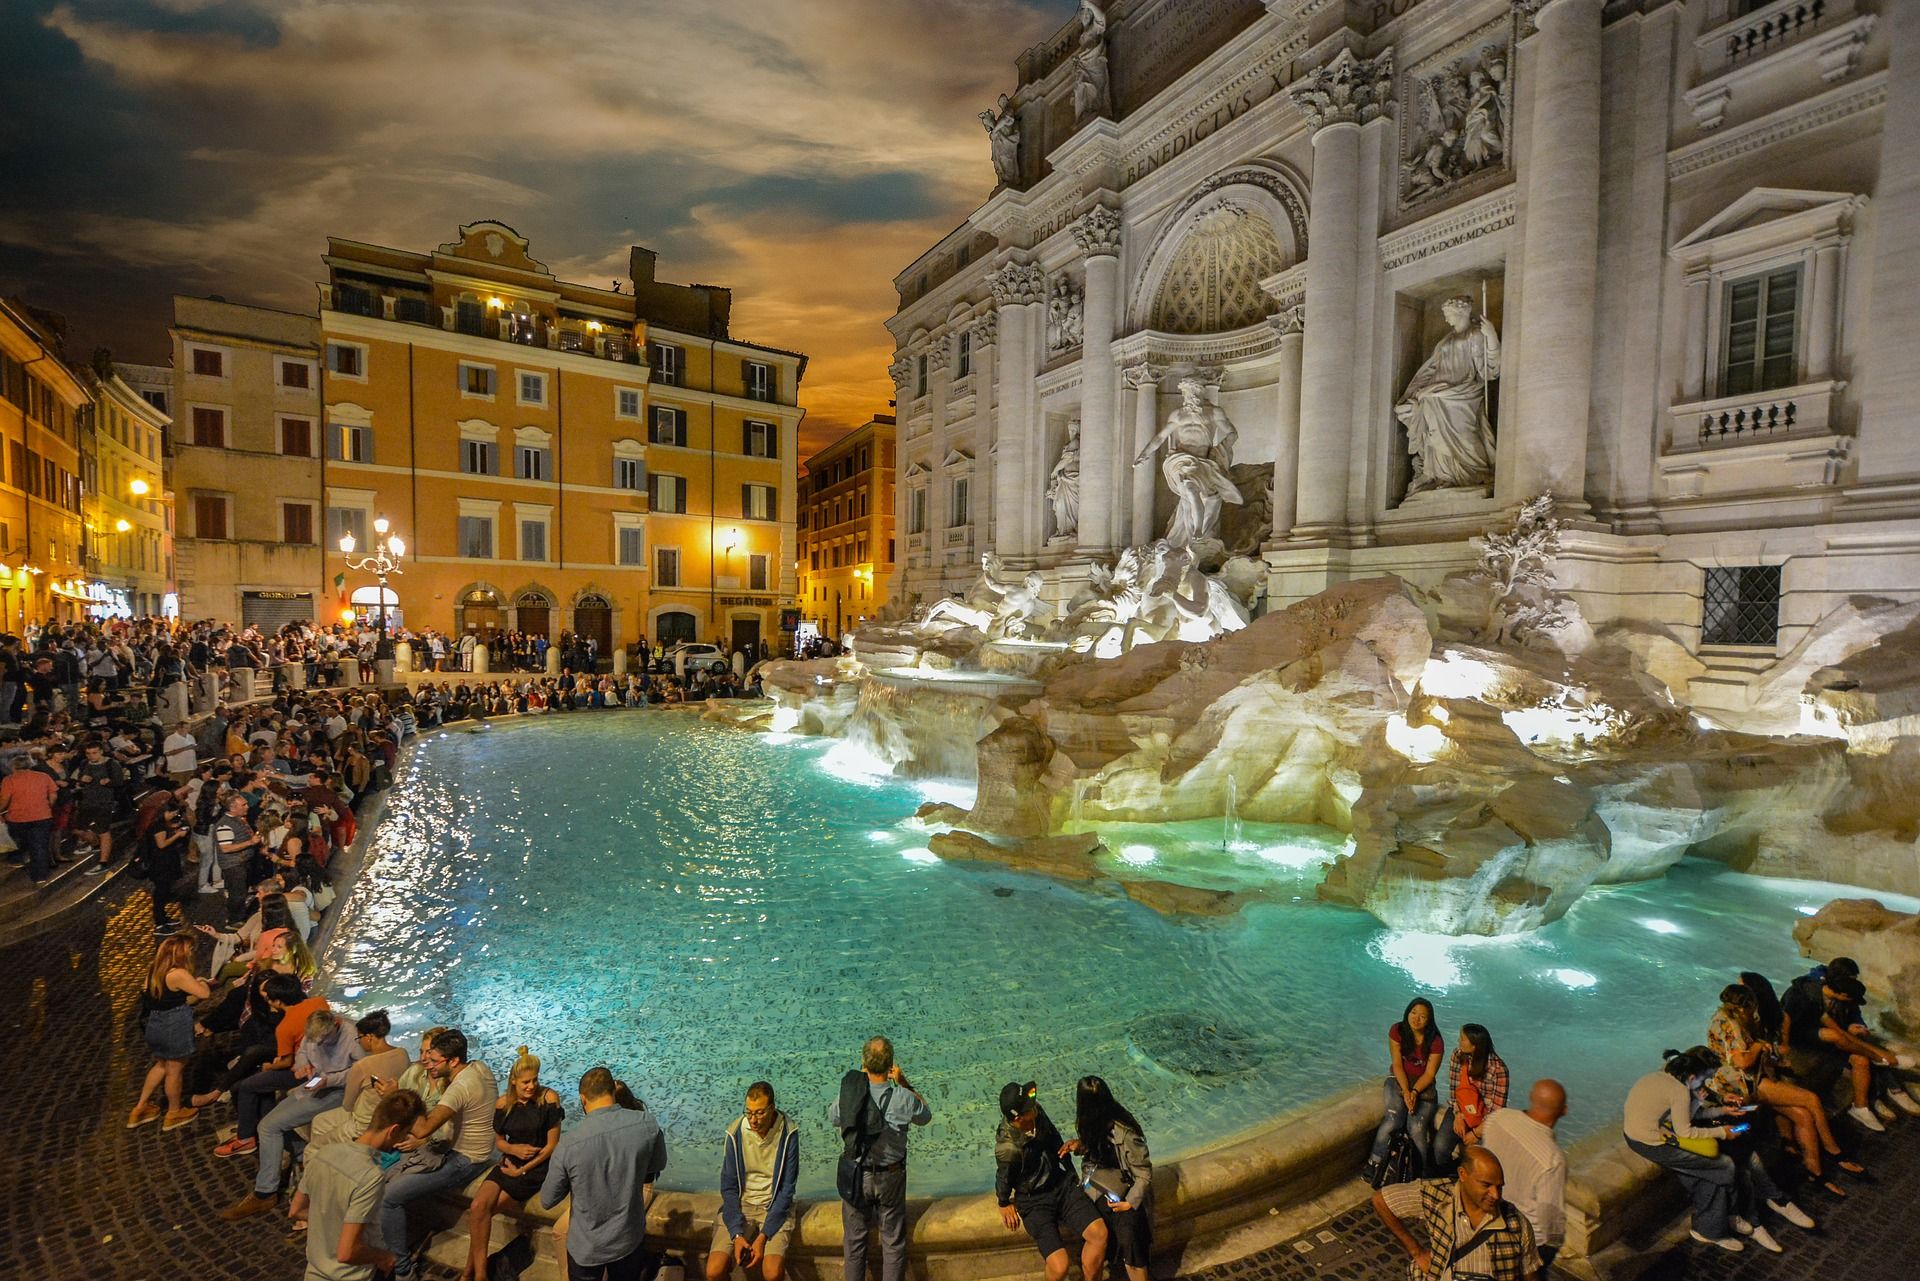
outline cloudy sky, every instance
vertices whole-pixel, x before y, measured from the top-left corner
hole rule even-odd
[[[603,284],[623,272],[630,243],[658,250],[662,278],[733,286],[735,335],[811,354],[802,400],[810,409],[804,444],[815,447],[887,404],[893,275],[989,194],[992,173],[976,112],[1013,83],[1015,56],[1073,14],[1071,0],[129,0],[0,0],[0,291],[68,316],[76,357],[105,344],[123,359],[164,360],[170,295],[191,292],[298,309],[311,308],[327,234],[422,250],[451,238],[459,222],[498,217],[530,238],[532,251],[564,278]]]

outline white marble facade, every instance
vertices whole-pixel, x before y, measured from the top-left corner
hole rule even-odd
[[[986,203],[897,277],[900,591],[928,602],[964,591],[986,551],[1042,578],[1058,604],[1123,549],[1165,534],[1175,509],[1157,458],[1136,464],[1196,380],[1237,429],[1232,472],[1247,502],[1226,508],[1221,541],[1265,561],[1267,606],[1298,600],[1342,580],[1394,572],[1426,586],[1475,560],[1469,541],[1546,493],[1563,521],[1562,581],[1596,627],[1626,617],[1660,624],[1729,673],[1787,648],[1846,595],[1920,597],[1920,3],[1772,0],[1088,0],[1086,11],[1017,59],[1018,84],[988,120],[1009,119],[980,172]],[[1712,590],[1766,591],[1778,570],[1778,634],[1734,644],[1706,601]],[[1073,423],[1078,425],[1074,527],[1048,496]],[[1106,101],[1090,100],[1085,65],[1101,57]],[[1432,431],[1427,456],[1410,448],[1409,429]]]

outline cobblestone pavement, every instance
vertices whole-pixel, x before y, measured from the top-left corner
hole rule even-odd
[[[137,1024],[137,994],[153,949],[145,890],[125,879],[76,911],[59,929],[0,951],[0,1012],[9,1062],[26,1075],[9,1089],[7,1143],[0,1145],[0,1278],[91,1278],[97,1281],[268,1281],[301,1276],[304,1250],[277,1215],[226,1225],[212,1216],[248,1189],[253,1162],[213,1158],[216,1129],[232,1119],[230,1108],[212,1108],[189,1127],[165,1134],[154,1124],[129,1133],[123,1124],[148,1063]],[[1817,1234],[1776,1227],[1787,1252],[1782,1258],[1751,1251],[1737,1257],[1691,1243],[1662,1253],[1646,1275],[1656,1281],[1821,1278],[1825,1281],[1908,1281],[1920,1273],[1920,1218],[1909,1211],[1920,1184],[1920,1122],[1906,1121],[1888,1136],[1865,1136],[1859,1150],[1878,1178],[1845,1201],[1803,1194],[1803,1204],[1824,1226]],[[1363,1205],[1290,1242],[1196,1276],[1193,1281],[1341,1281],[1406,1276],[1399,1249]],[[212,922],[214,898],[199,899],[191,910]]]

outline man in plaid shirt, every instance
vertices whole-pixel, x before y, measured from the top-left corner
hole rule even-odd
[[[1505,1177],[1497,1158],[1484,1148],[1474,1147],[1466,1150],[1457,1180],[1431,1180],[1391,1185],[1376,1192],[1371,1200],[1376,1213],[1409,1255],[1412,1276],[1422,1281],[1462,1281],[1485,1278],[1495,1281],[1529,1281],[1541,1271],[1532,1231],[1525,1217],[1501,1197]],[[1424,1244],[1409,1227],[1417,1224],[1423,1230]]]

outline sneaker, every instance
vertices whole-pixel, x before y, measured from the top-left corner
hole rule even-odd
[[[167,1112],[162,1126],[163,1131],[171,1131],[189,1125],[196,1117],[199,1109],[192,1107],[185,1107]]]
[[[402,1254],[397,1257],[394,1269],[391,1275],[395,1281],[406,1281],[418,1274],[418,1264],[411,1254]]]
[[[106,865],[96,861],[89,864],[82,873],[83,876],[89,877],[98,876],[104,873],[107,869]]]
[[[162,1114],[162,1109],[156,1105],[149,1104],[135,1107],[130,1113],[126,1125],[129,1130],[138,1128],[146,1124],[159,1120]]]
[[[1872,1109],[1875,1114],[1884,1121],[1891,1121],[1896,1120],[1898,1115],[1886,1100],[1880,1099],[1873,1102]]]
[[[1847,1111],[1847,1115],[1863,1128],[1871,1132],[1884,1132],[1885,1127],[1874,1113],[1866,1107],[1850,1107]]]
[[[198,893],[202,895],[213,895],[222,894],[226,891],[224,885],[216,883],[199,887]]]
[[[1378,1175],[1380,1167],[1379,1162],[1369,1159],[1363,1166],[1359,1176],[1363,1181],[1371,1184]]]
[[[1737,1238],[1724,1238],[1716,1239],[1707,1237],[1696,1230],[1690,1229],[1690,1235],[1694,1241],[1704,1244],[1714,1246],[1730,1253],[1739,1253],[1744,1251],[1744,1244]]]
[[[1793,1202],[1767,1201],[1768,1207],[1788,1222],[1799,1228],[1810,1231],[1816,1229],[1815,1221]]]
[[[1783,1248],[1770,1233],[1766,1227],[1755,1225],[1749,1235],[1754,1244],[1768,1252],[1776,1254],[1784,1253]]]
[[[1755,1232],[1755,1226],[1749,1221],[1742,1217],[1736,1215],[1730,1217],[1730,1224],[1736,1234],[1742,1237],[1751,1237]]]
[[[243,1139],[236,1136],[216,1146],[212,1153],[220,1158],[228,1158],[256,1153],[257,1147],[257,1140],[251,1138]]]

